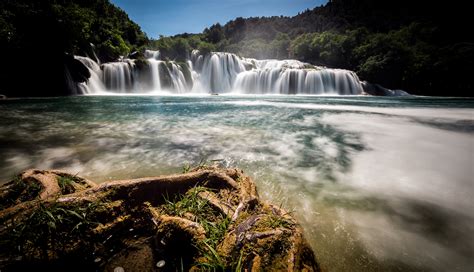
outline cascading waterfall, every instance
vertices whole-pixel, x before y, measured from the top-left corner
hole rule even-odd
[[[103,83],[102,84],[101,73],[101,69],[99,65],[94,61],[91,59],[86,57],[76,56],[75,57],[75,58],[82,62],[90,71],[91,76],[88,81],[87,83],[79,83],[78,85],[78,89],[80,89],[83,95],[84,94],[94,94],[101,93],[105,91],[105,87]]]
[[[103,77],[103,81],[107,89],[117,92],[125,92],[132,88],[132,82],[133,84],[132,76],[134,64],[131,60],[125,60],[127,61],[108,63],[102,65]]]
[[[154,58],[149,60],[150,71],[151,81],[151,87],[153,90],[157,90],[161,89],[161,84],[159,74],[160,76],[159,69],[159,65],[160,61],[156,60]]]
[[[122,59],[116,62],[106,63],[99,66],[95,61],[85,57],[75,57],[88,67],[92,75],[87,84],[82,83],[80,89],[84,94],[105,93],[145,93],[165,91],[173,93],[186,93],[190,92],[205,93],[225,93],[229,92],[251,94],[333,94],[350,95],[361,94],[363,90],[362,84],[354,72],[340,69],[332,69],[315,66],[295,60],[259,60],[247,58],[242,58],[232,53],[214,52],[204,55],[200,54],[198,50],[193,51],[189,60],[185,62],[167,61],[161,60],[160,51],[145,50],[144,56],[147,60]]]
[[[239,57],[234,54],[228,53],[216,52],[204,57],[200,56],[202,63],[199,63],[200,71],[200,77],[202,86],[207,90],[213,93],[227,92],[232,90],[234,81],[238,75],[246,70],[244,63]],[[197,54],[195,50],[194,54]]]
[[[267,93],[276,94],[360,94],[362,91],[362,86],[356,74],[351,71],[339,69],[329,69],[310,65],[294,60],[252,60],[252,64],[257,68],[239,74],[234,85],[235,90],[245,93],[256,93],[263,94]]]
[[[160,52],[159,51],[149,50],[145,50],[144,56],[148,59],[152,59],[159,60],[160,56]]]

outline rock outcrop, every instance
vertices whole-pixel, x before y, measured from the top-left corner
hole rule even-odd
[[[378,84],[368,83],[370,82],[365,81],[361,82],[361,83],[363,90],[363,94],[367,95],[380,96],[410,96],[410,94],[402,90],[393,90],[385,88]]]
[[[80,61],[74,58],[73,56],[69,55],[65,55],[64,57],[65,69],[67,69],[72,79],[76,82],[87,82],[88,80],[91,76],[91,74],[88,68]]]
[[[320,271],[314,254],[303,236],[301,228],[285,210],[260,200],[254,182],[240,170],[211,167],[200,167],[183,174],[107,182],[97,185],[86,179],[62,171],[52,170],[27,170],[0,188],[0,270],[5,271],[22,271],[26,269],[57,271],[71,270],[92,271],[283,271]]]

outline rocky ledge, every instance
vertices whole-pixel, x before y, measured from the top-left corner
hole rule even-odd
[[[57,170],[27,170],[0,188],[0,271],[44,270],[55,271],[260,271],[320,271],[314,254],[303,236],[301,228],[293,218],[284,210],[260,199],[253,181],[240,170],[211,167],[200,167],[183,174],[106,182],[98,185],[84,178]]]

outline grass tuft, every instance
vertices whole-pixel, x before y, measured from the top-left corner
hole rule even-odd
[[[20,255],[33,256],[45,259],[48,259],[48,251],[62,252],[69,248],[71,241],[76,241],[78,235],[82,235],[89,231],[99,224],[94,219],[94,215],[102,204],[89,203],[84,206],[73,206],[69,207],[65,205],[57,204],[48,205],[40,204],[38,209],[31,213],[28,218],[19,225],[14,227],[8,237],[2,237],[4,245],[11,244]]]
[[[73,178],[70,177],[60,176],[57,179],[57,181],[62,193],[65,194],[73,193],[74,191],[74,185],[73,187],[74,182],[75,182]]]
[[[0,209],[4,209],[20,202],[30,201],[37,197],[42,188],[40,184],[34,181],[29,181],[29,182],[22,180],[20,176],[15,176],[9,184],[8,182],[9,187],[4,195],[0,199]]]
[[[184,195],[183,194],[172,200],[165,196],[166,204],[162,206],[162,211],[169,215],[182,217],[186,214],[192,214],[194,217],[194,221],[200,224],[204,229],[206,233],[206,238],[201,244],[195,245],[205,260],[201,260],[195,265],[206,271],[222,271],[226,270],[225,262],[223,257],[219,255],[217,247],[224,237],[230,224],[230,219],[226,216],[218,212],[211,206],[207,200],[200,197],[199,193],[211,190],[208,188],[198,186],[191,189]]]
[[[291,229],[294,225],[294,223],[288,220],[283,217],[274,215],[270,215],[262,219],[260,223],[259,222],[259,227],[265,229],[269,229],[284,228]]]

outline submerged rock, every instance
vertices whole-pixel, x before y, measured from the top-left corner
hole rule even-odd
[[[0,188],[0,203],[2,207],[0,214],[0,270],[5,271],[32,269],[47,269],[51,271],[68,270],[77,270],[128,271],[199,271],[203,270],[230,271],[320,271],[314,254],[303,236],[301,227],[287,212],[260,199],[253,181],[240,170],[211,167],[199,167],[185,174],[106,182],[98,185],[86,179],[60,171],[28,170]]]

